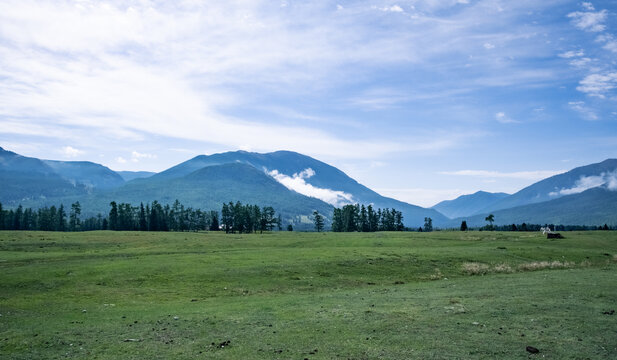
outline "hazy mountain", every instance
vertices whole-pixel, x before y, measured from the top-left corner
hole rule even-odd
[[[431,217],[437,227],[449,219],[435,210],[423,208],[382,196],[357,182],[335,167],[301,154],[285,151],[262,154],[239,151],[210,155],[201,155],[156,174],[125,172],[119,174],[101,165],[85,162],[42,161],[35,159],[22,157],[22,168],[31,173],[38,168],[45,171],[50,179],[55,179],[56,185],[50,186],[58,193],[40,196],[41,191],[32,191],[30,183],[16,183],[16,187],[6,191],[19,195],[12,200],[23,200],[24,205],[36,207],[61,203],[68,205],[76,200],[81,202],[83,216],[108,212],[110,201],[137,203],[157,200],[162,203],[170,203],[177,199],[187,206],[209,209],[219,209],[223,202],[236,201],[272,206],[279,212],[291,218],[308,222],[313,210],[318,210],[329,219],[332,213],[332,205],[339,206],[349,203],[373,204],[375,208],[395,208],[403,213],[405,225],[415,227],[423,225],[424,217]],[[46,178],[42,176],[34,176],[39,183]],[[132,181],[125,182],[121,174]],[[65,188],[72,191],[59,191]]]
[[[289,190],[262,171],[246,164],[236,163],[230,163],[205,167],[181,177],[156,181],[145,181],[149,179],[139,179],[104,194],[108,199],[123,199],[133,203],[157,200],[162,203],[170,203],[177,199],[185,205],[204,209],[213,209],[220,210],[223,203],[239,201],[248,204],[257,204],[261,206],[272,206],[280,213],[286,216],[291,217],[302,215],[309,216],[315,209],[324,214],[332,213],[332,207],[320,200],[302,195]]]
[[[122,177],[126,182],[136,179],[145,178],[151,177],[152,175],[157,174],[155,172],[141,171],[116,171],[116,173]]]
[[[525,188],[514,194],[500,200],[483,210],[482,212],[493,212],[497,210],[510,208],[523,205],[548,201],[556,199],[563,196],[579,193],[591,188],[614,182],[617,188],[617,159],[609,159],[602,162],[576,168],[565,173],[553,176],[533,184]]]
[[[86,161],[63,161],[43,160],[43,162],[51,167],[57,174],[74,184],[81,184],[88,188],[96,188],[105,189],[117,187],[122,185],[126,182],[119,174],[102,165]]]
[[[473,215],[491,206],[500,200],[510,195],[506,193],[493,193],[482,191],[475,192],[477,193],[467,195],[463,195],[455,199],[443,201],[431,207],[450,218],[454,218]]]
[[[332,207],[352,203],[372,204],[377,208],[395,208],[403,213],[405,224],[410,227],[422,226],[425,217],[431,217],[435,226],[458,226],[461,219],[449,220],[438,209],[451,216],[466,214],[470,226],[484,225],[484,216],[490,212],[495,213],[496,223],[549,222],[566,224],[615,223],[611,216],[615,211],[613,202],[617,185],[617,160],[610,160],[574,169],[568,172],[538,182],[512,195],[480,192],[437,204],[433,209],[427,209],[382,196],[351,178],[337,168],[307,156],[293,152],[284,151],[262,154],[240,151],[209,155],[201,155],[156,174],[144,172],[127,172],[117,173],[101,165],[89,162],[70,162],[42,160],[22,156],[0,148],[0,201],[9,208],[20,204],[35,207],[62,203],[67,206],[76,201],[82,202],[82,214],[86,216],[109,212],[109,201],[129,202],[135,205],[156,200],[166,205],[178,199],[186,206],[208,210],[219,210],[224,202],[235,201],[273,207],[287,219],[309,224],[312,211],[317,210],[328,218],[332,215]]]
[[[54,169],[44,162],[38,159],[22,156],[13,152],[5,150],[0,147],[0,202],[9,206],[16,206],[21,202],[26,200],[51,198],[72,195],[85,194],[87,190],[84,186],[76,185],[65,179],[56,173]]]
[[[337,168],[305,155],[289,151],[280,151],[264,154],[240,151],[208,155],[200,155],[153,176],[149,178],[146,182],[154,182],[177,178],[188,174],[194,171],[208,166],[233,163],[240,163],[250,165],[261,171],[270,173],[274,178],[287,185],[292,189],[309,196],[317,196],[333,205],[341,206],[346,203],[356,203],[371,204],[379,208],[394,208],[402,212],[404,216],[404,223],[408,226],[421,226],[424,222],[424,217],[431,217],[436,225],[445,223],[448,219],[436,210],[424,208],[382,196],[351,178]]]
[[[580,193],[563,196],[553,200],[506,209],[494,211],[495,224],[520,224],[524,222],[536,224],[588,225],[601,225],[605,224],[617,225],[617,191],[611,190],[606,186],[602,186],[589,189]],[[485,214],[470,217],[466,219],[469,226],[481,226],[486,224]],[[461,221],[453,221],[452,226],[458,226]]]

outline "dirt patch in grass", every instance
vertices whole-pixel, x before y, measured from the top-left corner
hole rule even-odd
[[[518,272],[533,271],[548,269],[558,269],[571,268],[577,265],[573,262],[565,261],[536,261],[534,262],[524,263],[520,264],[515,267],[505,263],[497,264],[492,266],[487,264],[476,262],[466,262],[461,265],[462,272],[467,275],[484,275],[494,273],[512,273],[518,271]],[[581,266],[585,266],[585,264],[581,264]]]

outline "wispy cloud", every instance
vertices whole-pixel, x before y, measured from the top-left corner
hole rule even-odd
[[[157,157],[156,155],[147,153],[142,153],[135,151],[134,150],[131,154],[131,161],[134,162],[139,162],[141,158],[142,159],[156,159]]]
[[[74,148],[70,146],[64,146],[63,148],[62,146],[61,153],[66,157],[73,158],[84,154],[85,152],[81,150]]]
[[[291,176],[283,174],[276,170],[267,171],[267,173],[280,183],[289,189],[307,196],[316,198],[335,206],[339,206],[352,203],[354,202],[352,195],[344,192],[325,188],[320,188],[306,182],[306,180],[315,175],[315,170],[308,168],[299,173],[296,173]]]
[[[592,74],[588,75],[578,83],[580,84],[576,89],[591,96],[595,96],[597,97],[604,98],[606,93],[613,89],[617,88],[617,71],[599,74],[601,73]]]
[[[380,8],[380,10],[387,12],[396,12],[401,13],[405,11],[397,4],[389,6]]]
[[[121,157],[117,157],[116,160],[117,163],[122,164],[126,164],[127,162],[127,160],[125,158]]]
[[[584,55],[584,51],[582,50],[575,51],[571,50],[557,55],[559,56],[559,57],[568,59],[571,58],[576,57],[580,57]]]
[[[580,193],[589,189],[597,187],[604,186],[609,190],[613,191],[617,191],[617,171],[612,172],[602,173],[597,176],[581,176],[575,183],[573,187],[569,188],[563,188],[559,190],[549,193],[550,196],[562,196],[575,194]]]
[[[577,112],[581,115],[584,120],[593,121],[598,120],[598,116],[594,110],[590,108],[585,105],[585,102],[581,101],[575,101],[573,102],[569,102],[568,105],[571,109]]]
[[[605,30],[606,26],[604,23],[608,15],[608,10],[603,10],[595,12],[592,10],[585,12],[580,12],[580,11],[569,13],[567,16],[572,19],[573,24],[578,28],[586,31],[595,32],[600,32]],[[583,6],[588,10],[589,10],[589,6]]]
[[[495,114],[495,119],[499,122],[503,124],[506,124],[519,123],[519,121],[514,120],[509,117],[503,112],[499,112]]]

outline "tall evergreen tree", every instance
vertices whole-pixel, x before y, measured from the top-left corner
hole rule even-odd
[[[140,204],[139,223],[139,230],[142,231],[147,231],[148,229],[146,218],[146,212],[144,207],[143,202]]]
[[[319,214],[317,210],[316,209],[313,213],[313,219],[316,231],[320,233],[323,229],[324,225],[324,221],[322,215]]]
[[[69,218],[69,231],[79,231],[80,229],[80,222],[81,206],[79,202],[77,201],[78,202],[72,204],[71,207]]]
[[[115,201],[110,202],[111,209],[109,215],[109,229],[112,230],[118,230],[118,210],[117,205]]]
[[[66,221],[66,212],[65,212],[63,204],[62,203],[58,209],[57,216],[57,231],[66,231],[66,226],[67,228]]]
[[[460,227],[460,231],[467,231],[468,229],[468,228],[467,224],[465,220],[464,219],[461,223]]]
[[[13,221],[13,229],[16,230],[22,230],[23,209],[23,208],[21,204],[20,204],[17,209],[14,216]]]
[[[425,217],[424,220],[424,227],[423,231],[426,232],[431,232],[433,229],[432,223],[432,219],[429,217]]]
[[[219,231],[219,223],[218,212],[214,211],[211,211],[210,214],[210,225],[209,230],[212,231]]]
[[[364,205],[361,205],[359,223],[360,221],[360,231],[365,232],[366,232],[370,231],[370,227],[367,210],[366,209]]]

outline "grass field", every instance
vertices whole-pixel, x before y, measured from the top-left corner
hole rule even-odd
[[[539,233],[451,232],[415,233],[278,233],[258,235],[229,235],[214,233],[168,233],[102,232],[80,233],[0,232],[0,359],[366,359],[617,359],[617,315],[610,312],[617,309],[617,232],[565,232],[566,239],[547,240]],[[541,350],[535,355],[526,351],[527,345]]]

